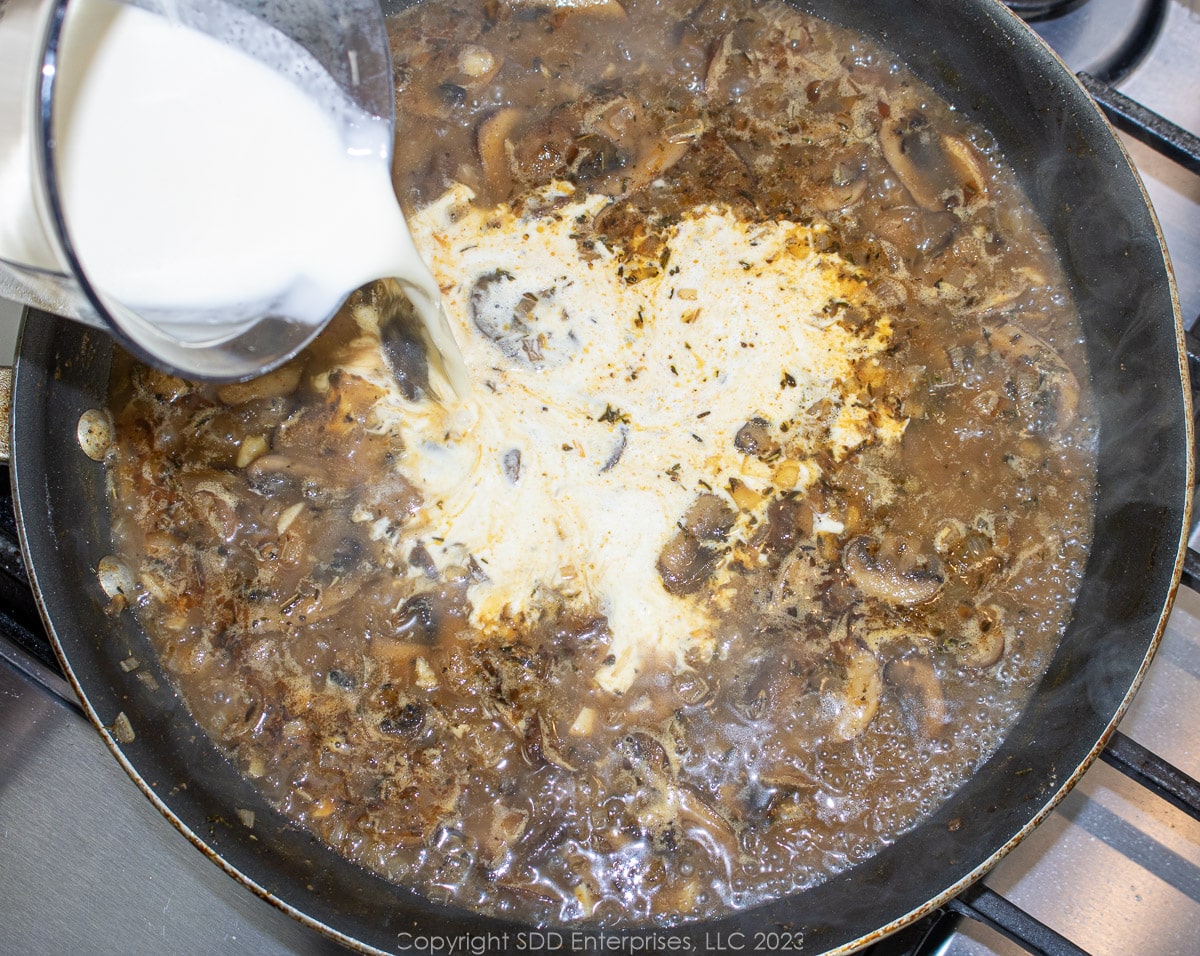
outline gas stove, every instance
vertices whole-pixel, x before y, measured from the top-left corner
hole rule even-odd
[[[252,895],[198,853],[152,808],[110,755],[83,716],[49,656],[17,548],[5,472],[0,491],[0,902],[0,953],[327,954],[343,950]],[[1160,649],[1116,740],[1056,810],[976,887],[919,923],[872,948],[870,956],[1014,956],[1021,953],[1187,956],[1200,952],[1200,791],[1200,736],[1194,731],[1200,692],[1200,577],[1187,575]],[[1200,315],[1200,152],[1162,121],[1200,134],[1200,0],[1010,0],[1089,87],[1120,128],[1135,131],[1124,139],[1156,209],[1174,263],[1185,324],[1192,328]],[[18,308],[0,301],[0,357],[9,351]]]

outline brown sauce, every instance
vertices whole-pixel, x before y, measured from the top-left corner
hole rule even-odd
[[[829,323],[887,339],[842,385],[874,419],[893,416],[903,432],[886,441],[878,430],[835,451],[828,401],[767,421],[749,408],[724,450],[772,479],[715,486],[692,474],[661,476],[687,485],[687,507],[645,519],[666,528],[653,584],[711,616],[711,633],[680,662],[652,662],[617,692],[596,685],[614,641],[602,604],[542,583],[532,609],[480,625],[471,597],[489,572],[472,554],[449,563],[421,524],[432,503],[406,464],[411,451],[379,422],[385,389],[352,369],[378,343],[354,318],[385,292],[361,291],[318,343],[278,373],[245,385],[217,387],[180,382],[119,358],[111,386],[118,441],[109,459],[117,550],[138,584],[131,604],[200,725],[279,810],[355,862],[433,897],[524,920],[629,925],[705,918],[810,887],[868,857],[934,810],[993,752],[1039,679],[1067,622],[1090,539],[1095,442],[1078,321],[1058,262],[992,142],[875,45],[775,3],[630,1],[569,10],[493,0],[429,0],[391,20],[398,89],[397,191],[412,215],[461,183],[479,208],[502,207],[532,223],[554,181],[609,198],[593,220],[577,223],[580,249],[607,250],[629,284],[669,272],[672,229],[709,206],[744,224],[791,222],[811,229],[812,254],[830,254],[858,277],[863,295],[830,311]],[[418,360],[408,380],[412,409],[432,408]]]

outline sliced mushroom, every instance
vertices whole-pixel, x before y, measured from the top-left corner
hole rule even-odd
[[[942,150],[955,174],[963,192],[963,203],[969,206],[979,200],[988,197],[988,181],[986,165],[975,147],[962,137],[943,133],[941,140]]]
[[[693,140],[685,139],[675,141],[665,138],[656,138],[644,144],[631,165],[612,174],[598,190],[610,195],[622,197],[635,193],[648,186],[683,158],[691,148]]]
[[[235,405],[255,400],[288,396],[296,390],[300,382],[304,366],[304,359],[295,359],[272,371],[245,382],[224,385],[217,389],[218,398],[227,405]]]
[[[684,517],[682,523],[685,530],[700,540],[723,540],[736,520],[736,515],[718,495],[706,493],[698,496]]]
[[[619,463],[628,443],[629,430],[625,425],[621,425],[618,430],[617,439],[607,459],[600,469],[600,473],[605,473],[610,471]]]
[[[377,311],[380,341],[383,355],[404,398],[409,401],[435,396],[430,384],[430,344],[428,335],[411,302],[396,282],[382,283],[373,303]]]
[[[510,851],[521,839],[528,823],[528,812],[512,809],[501,803],[495,803],[485,808],[481,819],[474,830],[481,859],[492,869],[496,869]]]
[[[913,652],[888,662],[883,671],[884,682],[896,693],[901,710],[911,732],[924,739],[932,739],[940,735],[947,721],[947,710],[945,696],[931,660],[922,653]]]
[[[663,135],[670,142],[694,141],[699,137],[703,136],[707,128],[704,120],[698,117],[688,118],[669,125],[663,129]]]
[[[878,237],[890,246],[897,262],[904,261],[910,269],[922,273],[931,268],[936,270],[939,257],[950,247],[961,224],[960,220],[949,211],[928,212],[915,205],[905,204],[887,209],[878,216],[875,231]]]
[[[674,769],[668,751],[659,739],[646,731],[633,730],[617,742],[617,749],[626,757],[639,772],[655,780],[665,775],[673,775]]]
[[[1009,380],[1010,395],[1028,421],[1030,430],[1037,433],[1057,433],[1073,418],[1078,409],[1080,390],[1078,380],[1055,349],[1043,340],[1012,323],[1007,323],[993,330],[985,332],[991,347],[1015,369]]]
[[[731,825],[718,811],[714,809],[701,793],[686,784],[672,784],[669,788],[668,801],[687,836],[704,846],[715,860],[724,860],[728,866],[741,855],[737,836]]]
[[[946,646],[952,651],[963,665],[973,668],[984,669],[995,665],[1005,653],[1006,641],[1002,610],[991,605],[977,610],[967,616],[961,631],[945,641]]]
[[[884,157],[918,205],[929,211],[940,211],[956,205],[971,205],[987,196],[987,175],[984,163],[971,144],[960,137],[935,132],[921,113],[887,119],[880,129],[879,138]]]
[[[179,377],[170,375],[148,366],[135,365],[131,373],[131,381],[137,394],[162,403],[171,403],[195,392],[198,386]]]
[[[397,637],[410,642],[429,644],[435,640],[438,632],[441,613],[434,596],[430,594],[418,594],[406,600],[396,613],[394,632]]]
[[[771,435],[769,422],[760,417],[753,417],[739,429],[734,438],[734,447],[744,455],[765,458],[769,458],[778,454],[780,447],[778,441]]]
[[[239,517],[239,488],[235,478],[228,472],[198,471],[185,475],[180,482],[181,486],[194,514],[203,519],[217,537],[227,543],[233,540],[241,528]]]
[[[500,7],[516,11],[539,9],[556,11],[566,15],[577,12],[609,19],[620,19],[628,17],[625,8],[618,0],[500,0]]]
[[[565,102],[556,107],[544,120],[525,128],[512,142],[512,169],[520,183],[527,185],[568,176],[580,156],[580,141],[586,134],[583,103]]]
[[[861,735],[876,715],[881,701],[883,688],[879,663],[874,654],[862,644],[856,642],[851,647],[845,663],[845,678],[841,686],[828,695],[826,706],[831,710],[834,721],[832,731],[834,736],[841,741],[850,741]]]
[[[866,157],[861,155],[848,155],[832,158],[824,171],[814,170],[809,172],[815,187],[811,200],[818,211],[826,213],[834,212],[854,206],[865,194],[868,184]]]
[[[733,32],[731,31],[713,44],[712,50],[705,73],[704,84],[704,90],[707,95],[711,96],[718,92],[723,78],[728,70],[731,57],[734,51],[734,39]]]
[[[529,337],[529,330],[519,317],[518,306],[523,294],[515,282],[512,274],[499,270],[478,277],[471,290],[469,300],[470,313],[474,325],[505,357],[523,364],[529,364],[529,359],[523,344]]]
[[[805,549],[796,549],[784,561],[778,574],[778,579],[781,583],[780,600],[785,600],[794,607],[805,609],[817,600],[818,596],[827,586],[826,565],[815,558],[811,550]]]
[[[536,720],[531,722],[525,732],[526,751],[534,761],[543,761],[568,772],[577,772],[578,768],[570,763],[563,754],[552,722],[539,712],[536,716]]]
[[[664,586],[672,594],[687,594],[698,590],[713,572],[719,558],[719,553],[711,548],[703,546],[698,538],[688,531],[681,529],[671,539],[663,549],[657,563],[657,568]]]
[[[405,737],[416,737],[424,726],[427,714],[426,704],[419,700],[407,700],[393,709],[379,721],[379,730],[386,734]]]
[[[525,114],[524,110],[517,107],[505,107],[491,114],[481,122],[476,132],[476,144],[479,154],[486,184],[494,199],[506,198],[513,187],[510,153],[512,147],[509,139],[514,129]]]
[[[326,477],[321,470],[310,463],[299,461],[290,456],[276,453],[268,453],[257,458],[246,467],[246,476],[251,488],[265,497],[272,497],[294,489],[321,482]]]
[[[772,500],[767,509],[766,518],[751,543],[772,567],[777,566],[788,556],[801,540],[811,538],[814,517],[811,507],[805,502],[793,497],[785,497]]]
[[[879,541],[864,535],[853,539],[843,550],[842,565],[852,584],[867,596],[897,606],[908,607],[926,603],[936,598],[944,586],[945,578],[940,562],[935,557],[928,557],[923,566],[905,567],[899,560],[881,560],[879,554]]]
[[[661,830],[674,827],[705,848],[714,859],[735,860],[741,853],[736,833],[728,820],[714,808],[707,797],[693,786],[678,781],[668,753],[661,743],[648,733],[634,732],[619,742],[620,749],[632,761],[640,785],[635,800],[639,823],[646,829]]]
[[[636,102],[625,96],[621,96],[604,103],[592,110],[587,124],[618,147],[628,152],[635,152],[642,133],[642,120],[640,108]]]
[[[627,153],[622,152],[611,140],[598,134],[587,134],[579,139],[576,144],[579,152],[575,165],[575,175],[581,183],[590,184],[609,179],[626,166],[629,158]]]
[[[803,791],[815,789],[820,786],[820,778],[796,761],[773,764],[758,774],[759,782],[768,787],[788,791]]]
[[[747,18],[737,22],[731,30],[711,45],[709,59],[705,69],[703,91],[710,98],[733,95],[739,91],[743,92],[755,68],[752,51],[760,42],[757,21]]]
[[[947,518],[940,523],[933,539],[935,549],[939,555],[947,556],[957,549],[967,538],[970,532],[965,523],[955,518]]]

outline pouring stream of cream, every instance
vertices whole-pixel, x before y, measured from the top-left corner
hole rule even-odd
[[[356,107],[302,47],[297,46],[289,77],[242,51],[150,12],[110,0],[78,0],[69,6],[60,56],[55,120],[56,156],[66,221],[80,260],[93,285],[186,342],[214,342],[242,331],[266,315],[281,315],[318,327],[339,307],[349,292],[371,280],[394,277],[410,296],[442,361],[447,382],[461,395],[468,390],[466,371],[440,303],[440,289],[415,247],[395,195],[390,174],[391,124]],[[21,250],[31,266],[61,270],[54,243],[44,237]],[[272,34],[270,43],[292,43]]]

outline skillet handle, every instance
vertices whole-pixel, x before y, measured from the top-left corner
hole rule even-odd
[[[10,460],[11,444],[11,406],[13,375],[13,368],[9,366],[0,366],[0,464],[8,464]]]

